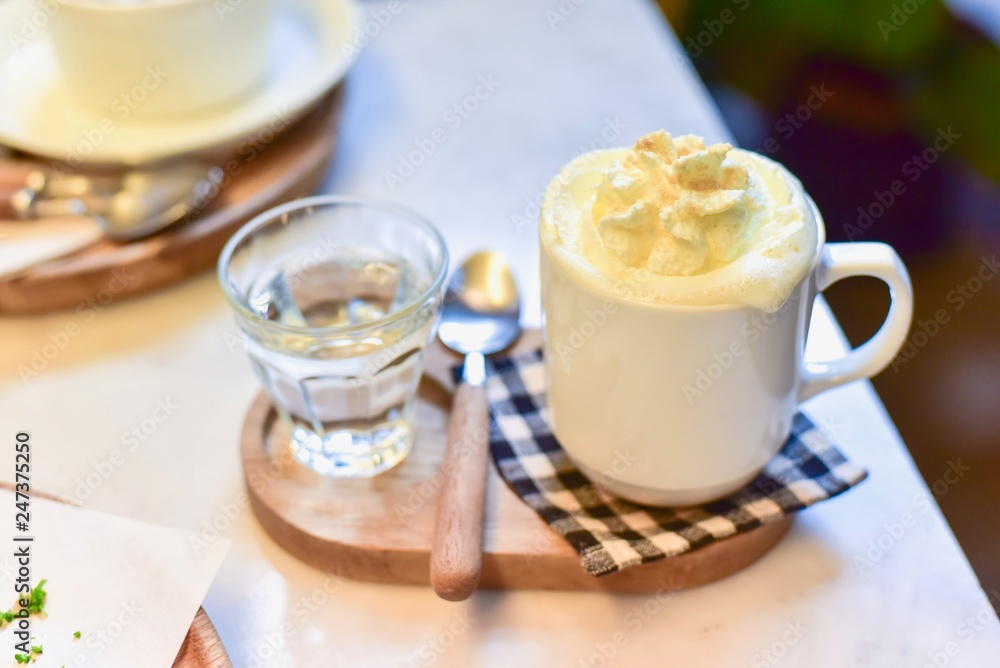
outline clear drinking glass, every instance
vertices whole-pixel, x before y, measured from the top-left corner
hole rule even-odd
[[[413,444],[415,396],[424,365],[424,349],[434,334],[448,262],[447,249],[438,231],[419,216],[391,203],[335,196],[322,196],[295,201],[263,213],[239,230],[224,248],[218,264],[219,281],[245,335],[251,363],[289,431],[291,452],[295,459],[322,475],[333,477],[369,477],[394,466],[407,456]]]

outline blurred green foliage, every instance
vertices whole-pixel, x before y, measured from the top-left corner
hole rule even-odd
[[[1000,96],[1000,58],[995,47],[991,45],[958,53],[944,61],[935,64],[926,74],[926,78],[913,94],[913,106],[920,126],[925,131],[952,124],[956,132],[963,135],[963,141],[956,143],[956,152],[966,158],[981,172],[995,182],[1000,183]]]
[[[939,127],[952,126],[964,139],[956,144],[955,153],[1000,184],[1000,48],[954,19],[942,0],[692,0],[686,9],[687,18],[676,31],[703,75],[737,89],[769,105],[777,104],[811,59],[826,57],[847,61],[890,78],[893,94],[903,105],[909,130],[922,137],[933,137]],[[720,19],[730,19],[720,31]]]

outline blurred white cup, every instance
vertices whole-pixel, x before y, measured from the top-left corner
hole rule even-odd
[[[60,0],[59,9],[52,18],[50,34],[65,84],[81,105],[90,111],[122,120],[126,117],[161,119],[176,115],[190,115],[219,110],[238,102],[262,82],[268,59],[267,38],[273,0]]]

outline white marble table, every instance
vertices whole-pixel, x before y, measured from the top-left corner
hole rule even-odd
[[[232,505],[242,490],[236,443],[243,413],[258,390],[213,277],[207,275],[156,295],[110,307],[90,320],[78,313],[0,320],[0,414],[5,434],[28,427],[36,444],[35,483],[56,493],[81,496],[90,507],[203,533],[214,523],[235,543],[205,603],[238,667],[423,666],[833,666],[989,666],[1000,656],[1000,623],[869,383],[856,383],[811,401],[806,410],[836,436],[850,456],[870,468],[871,478],[852,493],[804,512],[786,540],[761,562],[726,580],[669,598],[540,592],[482,592],[461,605],[439,601],[429,589],[341,582],[299,563],[263,533],[250,511]],[[536,233],[531,205],[563,162],[593,142],[627,143],[642,133],[659,127],[722,139],[728,134],[692,70],[677,64],[677,43],[652,6],[643,0],[564,0],[560,5],[574,10],[552,29],[546,11],[558,11],[558,0],[428,0],[408,3],[365,49],[351,77],[341,151],[325,188],[330,191],[387,196],[420,210],[442,228],[456,258],[482,246],[510,253],[526,296],[529,322],[537,321]],[[14,370],[69,322],[78,322],[81,331],[38,377],[24,384]],[[390,190],[385,174],[438,127],[444,140],[413,174]],[[844,345],[828,311],[819,308],[809,354],[833,355]],[[117,448],[127,455],[95,489],[79,489],[80,481]],[[481,78],[498,83],[464,119],[448,109],[475,92]],[[946,491],[948,463],[942,462],[939,489]],[[367,12],[387,5],[365,3]]]

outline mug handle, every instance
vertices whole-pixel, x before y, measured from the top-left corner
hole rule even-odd
[[[837,359],[819,362],[804,362],[800,372],[799,401],[804,401],[824,391],[855,380],[872,377],[888,366],[904,344],[911,324],[913,312],[913,295],[910,277],[904,264],[894,249],[887,244],[875,242],[858,242],[854,243],[829,243],[824,246],[815,275],[816,288],[819,293],[841,279],[857,276],[870,276],[882,280],[889,288],[891,299],[889,311],[881,328],[865,343]]]

